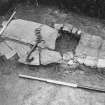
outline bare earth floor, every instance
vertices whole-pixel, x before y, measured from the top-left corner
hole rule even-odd
[[[52,65],[36,67],[28,67],[30,66],[20,64],[15,61],[8,61],[0,59],[1,60],[0,67],[0,105],[105,105],[105,93],[103,93],[87,90],[73,88],[61,86],[53,85],[55,84],[50,84],[33,80],[29,80],[20,78],[18,76],[19,73],[35,76],[49,78],[70,82],[77,83],[81,83],[82,85],[86,85],[105,89],[105,77],[101,69],[91,69],[87,67],[81,67],[75,70],[70,69],[61,65],[52,64]],[[27,6],[21,7],[23,6],[18,6],[16,10],[17,11],[16,18],[20,18],[24,19],[43,23],[49,25],[51,25],[51,20],[52,22],[63,23],[68,22],[84,31],[89,32],[89,33],[102,36],[104,39],[105,35],[104,23],[103,23],[98,20],[76,15],[72,13],[67,14],[61,13],[59,13],[59,10],[55,8],[51,7],[43,7],[43,6],[36,8],[32,6]],[[71,47],[73,42],[69,43],[71,41],[64,39],[66,40],[61,40],[61,44],[58,43],[57,51],[58,50],[62,52],[68,51],[70,47]]]

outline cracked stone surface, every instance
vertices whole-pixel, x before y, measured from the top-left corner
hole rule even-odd
[[[21,63],[31,65],[40,65],[40,53],[37,47],[36,50],[33,52],[32,53],[30,57],[31,58],[32,58],[34,59],[30,62],[26,62],[26,58],[27,56],[23,58],[22,56],[18,61]]]
[[[44,39],[45,43],[44,43],[45,45],[44,46],[49,48],[51,49],[55,49],[55,42],[58,36],[58,32],[54,29],[46,25],[30,21],[19,19],[15,19],[17,20],[12,20],[11,22],[6,29],[3,34],[4,37],[7,37],[19,40],[24,42],[29,43],[33,45],[34,45],[37,37],[36,37],[35,33],[35,29],[37,28],[41,28],[41,36],[43,41]]]
[[[30,51],[30,47],[22,44],[10,41],[6,41],[6,42],[11,49],[15,51],[18,55],[20,59],[25,59],[27,55],[27,51],[28,53]]]

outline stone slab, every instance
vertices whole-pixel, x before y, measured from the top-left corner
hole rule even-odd
[[[87,56],[85,60],[84,59],[84,64],[87,66],[96,67],[98,62],[98,58],[97,57]]]
[[[22,63],[30,65],[40,65],[39,54],[39,50],[37,49],[33,52],[32,53],[30,57],[30,58],[34,58],[33,59],[31,62],[27,62],[26,59],[27,58],[21,58],[18,60],[21,64]]]
[[[100,68],[105,68],[105,59],[98,59],[97,67]]]
[[[62,58],[60,53],[55,51],[51,51],[47,49],[42,49],[40,55],[40,60],[42,65],[45,65],[53,63],[59,63],[62,59]]]
[[[45,42],[45,46],[51,49],[55,49],[55,42],[58,36],[58,32],[57,30],[46,25],[30,21],[19,19],[15,20],[11,21],[11,22],[8,26],[6,30],[4,31],[3,36],[19,40],[24,42],[33,44],[34,45],[36,41],[37,35],[36,37],[35,30],[37,28],[41,28],[41,34],[42,40],[46,41]]]
[[[17,53],[9,46],[8,45],[8,44],[4,42],[0,42],[0,56],[4,56],[3,55],[8,59],[9,59],[15,55]]]
[[[101,45],[103,40],[102,39],[101,37],[97,36],[92,36],[91,40],[90,41],[90,47],[98,49],[98,47],[99,49]]]
[[[87,33],[83,33],[81,36],[80,43],[85,46],[89,46],[90,42],[90,41],[92,37],[91,35]]]

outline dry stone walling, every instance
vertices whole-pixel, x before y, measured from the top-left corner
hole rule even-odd
[[[90,35],[87,33],[83,32],[70,24],[55,24],[53,28],[43,24],[33,22],[20,19],[15,19],[17,20],[12,20],[4,32],[1,38],[5,39],[4,40],[0,42],[0,53],[1,55],[5,55],[6,58],[9,59],[16,54],[18,54],[19,58],[18,61],[25,64],[34,65],[41,65],[39,64],[46,65],[52,63],[65,63],[65,62],[71,67],[75,67],[79,64],[84,64],[87,66],[93,67],[104,68],[105,66],[105,41],[101,37],[94,35]],[[80,39],[79,43],[75,49],[75,51],[69,51],[61,55],[60,52],[56,51],[55,50],[55,44],[58,37],[60,37],[60,32],[59,30],[77,35],[77,37],[80,37]],[[40,28],[40,38],[41,38],[40,42],[37,43],[37,36],[35,32],[36,28]],[[35,50],[34,48],[33,52],[30,54],[30,58],[34,58],[30,61],[28,61],[26,60],[29,53],[36,44]]]

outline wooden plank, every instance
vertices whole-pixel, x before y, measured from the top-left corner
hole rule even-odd
[[[85,86],[78,84],[65,82],[54,80],[43,78],[30,76],[21,74],[19,74],[19,77],[28,79],[41,81],[54,84],[59,85],[71,87],[76,88],[78,88],[90,90],[100,92],[105,92],[105,89],[95,88],[96,87]]]
[[[7,22],[3,27],[0,32],[0,35],[2,35],[2,34],[7,27],[10,22],[16,13],[16,12],[15,10]]]

